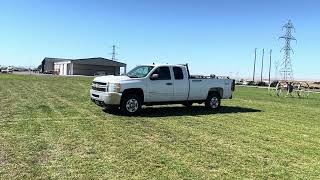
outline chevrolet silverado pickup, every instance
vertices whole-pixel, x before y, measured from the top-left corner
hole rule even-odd
[[[93,80],[90,92],[91,100],[101,107],[108,108],[115,108],[128,115],[132,115],[138,113],[143,105],[177,104],[182,104],[186,106],[190,106],[194,103],[204,103],[207,108],[214,110],[219,108],[221,103],[221,99],[231,99],[235,86],[235,81],[226,77],[219,77],[214,75],[208,76],[194,76],[190,75],[188,65],[153,65],[141,65],[136,67],[125,75],[119,76],[110,75],[97,77]]]

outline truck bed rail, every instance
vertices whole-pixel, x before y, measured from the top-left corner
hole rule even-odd
[[[202,75],[190,75],[190,79],[230,79],[230,77],[226,76],[218,76],[212,75],[208,76]]]

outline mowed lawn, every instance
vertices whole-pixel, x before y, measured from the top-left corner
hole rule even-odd
[[[211,112],[198,105],[188,108],[179,105],[167,106],[147,107],[139,117],[127,117],[104,112],[89,100],[89,91],[92,78],[78,77],[67,77],[8,75],[0,74],[0,179],[22,178],[27,179],[41,178],[110,179],[200,179],[223,178],[275,178],[307,178],[320,179],[320,95],[311,95],[308,99],[288,98],[279,98],[268,95],[266,89],[246,88],[237,87],[233,100],[223,100],[223,106],[219,112]]]

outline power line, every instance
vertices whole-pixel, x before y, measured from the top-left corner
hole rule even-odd
[[[280,64],[279,60],[275,60],[277,61],[274,61],[274,65],[275,71],[274,70],[275,74],[276,75],[274,75],[276,80],[278,80],[279,66],[279,62]]]

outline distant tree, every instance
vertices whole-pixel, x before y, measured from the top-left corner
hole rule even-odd
[[[257,83],[257,86],[268,86],[268,84],[266,82],[262,81],[261,81]]]
[[[36,70],[41,71],[42,67],[41,63],[36,69]]]

